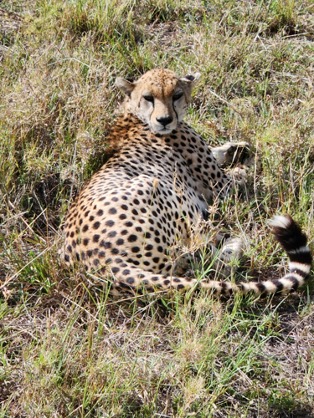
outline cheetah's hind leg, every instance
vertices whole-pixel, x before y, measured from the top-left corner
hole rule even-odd
[[[222,245],[217,251],[216,256],[215,254],[214,269],[218,276],[229,277],[233,275],[236,271],[240,265],[241,261],[243,257],[244,249],[245,244],[243,239],[239,237],[232,237],[225,240]]]
[[[244,239],[238,237],[226,238],[221,235],[218,239],[216,235],[215,243],[209,242],[197,249],[186,251],[176,260],[175,274],[179,274],[185,277],[194,277],[196,270],[203,276],[213,279],[219,280],[223,278],[227,278],[233,275],[237,270],[241,263],[243,256],[245,245]]]

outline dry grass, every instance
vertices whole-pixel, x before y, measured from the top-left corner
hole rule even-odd
[[[272,0],[255,2],[230,0],[200,1],[90,1],[9,0],[0,6],[0,289],[0,417],[314,417],[313,286],[290,298],[259,302],[239,299],[228,301],[213,300],[204,294],[193,297],[173,294],[163,298],[117,301],[108,296],[107,284],[93,286],[91,278],[78,271],[67,271],[59,263],[57,253],[60,237],[59,228],[71,200],[84,183],[103,163],[108,127],[112,123],[119,96],[113,85],[116,76],[136,76],[155,66],[168,67],[182,73],[199,70],[202,74],[187,120],[215,146],[229,140],[246,140],[256,152],[244,196],[224,203],[219,210],[229,232],[246,236],[249,242],[243,277],[277,275],[285,269],[265,222],[275,213],[289,212],[301,223],[313,244],[314,198],[313,44],[314,38],[312,1]]]

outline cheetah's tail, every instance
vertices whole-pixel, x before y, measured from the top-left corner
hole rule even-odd
[[[122,292],[131,293],[144,291],[153,292],[160,290],[162,292],[172,289],[181,290],[195,288],[207,289],[214,294],[219,295],[231,295],[237,293],[263,295],[281,293],[288,293],[296,290],[305,283],[305,281],[310,272],[312,261],[312,256],[309,248],[307,245],[307,238],[297,223],[288,215],[284,216],[276,216],[270,223],[274,235],[288,255],[289,259],[289,273],[278,279],[271,279],[263,281],[244,282],[237,284],[226,281],[218,281],[214,280],[204,281],[200,281],[194,278],[188,278],[167,276],[142,270],[128,263],[123,261],[123,270],[120,264],[111,264],[111,268],[116,278],[113,283],[113,291],[118,293]]]
[[[287,293],[296,290],[304,284],[310,272],[312,261],[312,256],[309,248],[307,244],[307,237],[302,231],[300,227],[288,214],[284,216],[276,216],[270,221],[270,225],[277,241],[279,242],[289,257],[289,273],[278,279],[272,279],[259,282],[251,282],[236,284],[228,284],[220,281],[221,289],[217,289],[218,293],[224,294],[241,293],[254,293],[258,295],[263,295],[281,293]]]

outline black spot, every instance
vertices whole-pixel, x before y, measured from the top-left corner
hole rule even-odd
[[[140,248],[136,246],[134,247],[132,247],[131,250],[133,253],[138,253],[140,250]]]
[[[129,275],[130,274],[130,270],[128,269],[126,269],[122,271],[122,274],[125,275]]]
[[[124,244],[124,240],[121,238],[119,238],[116,242],[117,245],[119,246]]]
[[[120,268],[118,267],[112,267],[111,270],[113,274],[115,274],[119,272],[120,270]]]
[[[128,242],[133,242],[137,241],[137,236],[133,234],[131,234],[128,238]]]
[[[97,211],[97,216],[102,216],[104,212],[102,211],[104,210],[100,209]]]
[[[88,230],[89,226],[86,224],[85,224],[82,229],[83,232],[86,232]]]
[[[93,236],[93,241],[94,243],[98,243],[99,239],[100,239],[100,235],[97,234]]]
[[[117,235],[117,232],[116,231],[112,231],[108,233],[108,237],[113,238]]]
[[[84,238],[83,241],[83,245],[86,246],[89,244],[89,239],[88,238]]]
[[[99,245],[102,247],[104,247],[106,249],[110,249],[112,245],[111,242],[102,240]]]
[[[96,221],[93,225],[93,229],[98,229],[100,226],[100,222]]]
[[[126,281],[128,284],[132,285],[134,282],[135,281],[133,277],[128,277]]]
[[[108,212],[110,213],[108,214],[112,214],[112,215],[117,213],[117,209],[112,207],[111,207]]]
[[[114,221],[110,220],[106,221],[105,225],[109,227],[112,227],[114,225]]]

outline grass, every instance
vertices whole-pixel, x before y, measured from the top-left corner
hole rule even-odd
[[[276,0],[250,1],[223,0],[203,1],[89,1],[8,0],[0,8],[0,289],[0,417],[314,417],[313,285],[297,295],[264,301],[237,298],[229,301],[216,300],[202,294],[196,296],[171,294],[167,296],[123,301],[111,298],[106,283],[96,283],[79,270],[68,271],[60,264],[57,253],[61,240],[60,226],[71,200],[105,160],[106,135],[121,96],[113,86],[116,76],[136,77],[152,67],[168,67],[181,74],[199,71],[202,75],[186,120],[213,145],[240,140],[249,141],[254,152],[245,193],[241,198],[228,200],[219,208],[225,229],[234,234],[247,237],[246,261],[241,274],[244,278],[274,276],[284,271],[280,250],[270,236],[266,222],[273,214],[289,212],[301,223],[313,247],[314,190],[313,53],[313,5],[311,1]],[[201,265],[195,274],[204,274]]]

